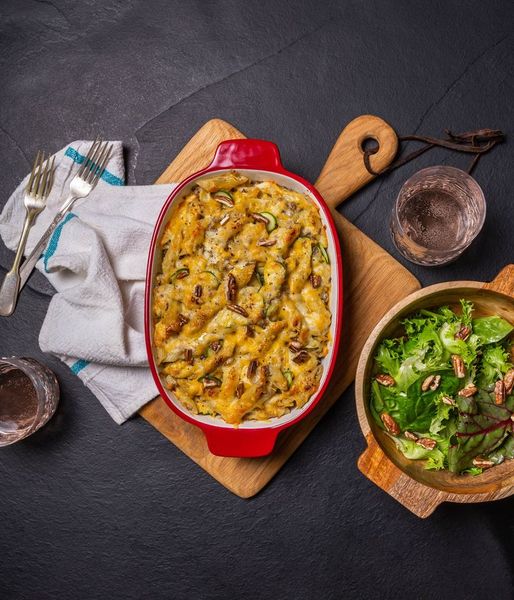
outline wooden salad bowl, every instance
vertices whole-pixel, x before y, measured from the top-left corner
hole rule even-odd
[[[375,423],[369,410],[370,382],[375,351],[381,340],[395,335],[400,330],[400,321],[410,314],[424,308],[457,303],[462,297],[474,303],[476,314],[483,316],[497,314],[514,324],[514,265],[507,265],[491,283],[471,281],[458,281],[436,284],[415,292],[403,299],[387,312],[374,329],[363,348],[357,368],[355,390],[357,411],[360,425],[368,446],[358,461],[358,467],[364,475],[419,517],[426,518],[443,502],[454,502],[465,503],[491,501],[507,497],[514,493],[514,460],[507,460],[503,463],[487,470],[477,476],[455,474],[448,471],[428,471],[423,468],[423,461],[409,460],[397,449],[392,439]]]

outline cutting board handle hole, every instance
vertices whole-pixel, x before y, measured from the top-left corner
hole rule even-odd
[[[379,151],[380,145],[379,141],[376,137],[372,136],[367,136],[362,139],[360,143],[360,147],[363,153],[375,154]]]

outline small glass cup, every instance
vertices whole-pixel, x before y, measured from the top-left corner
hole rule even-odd
[[[446,264],[457,259],[476,237],[482,228],[486,214],[486,205],[484,195],[478,183],[467,173],[457,168],[445,166],[436,166],[420,170],[405,182],[400,191],[393,209],[390,226],[393,242],[400,253],[411,262],[426,266],[436,266]]]
[[[55,412],[59,399],[59,388],[57,380],[53,372],[32,358],[12,358],[0,358],[0,447],[12,444],[27,437],[46,424]]]

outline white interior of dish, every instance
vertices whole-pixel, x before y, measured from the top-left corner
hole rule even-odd
[[[306,195],[318,208],[323,223],[325,227],[328,241],[328,251],[331,267],[331,282],[330,309],[332,313],[331,330],[331,340],[328,354],[322,361],[323,373],[318,390],[301,409],[295,408],[284,416],[264,421],[246,421],[239,425],[238,429],[254,429],[266,426],[277,426],[285,424],[295,419],[311,405],[317,398],[327,379],[329,367],[334,357],[334,342],[336,330],[336,323],[335,312],[340,305],[337,264],[337,257],[335,253],[335,240],[326,216],[315,196],[304,186],[294,179],[284,175],[266,171],[243,169],[236,170],[256,182],[272,180],[282,186]],[[167,391],[167,396],[179,411],[199,422],[232,429],[232,425],[226,423],[220,418],[207,415],[196,415],[187,410],[174,395],[171,391]],[[193,181],[180,190],[170,205],[167,213],[160,226],[157,240],[160,238],[168,222],[173,216],[178,204],[177,199],[189,193],[197,181]],[[156,275],[160,272],[162,256],[159,247],[155,248],[151,277],[152,287]],[[153,303],[153,290],[152,292],[152,300],[149,304],[149,311],[148,320],[152,333],[154,326],[150,308]],[[226,172],[232,169],[220,169],[215,172]],[[161,382],[165,390],[164,378],[161,378]],[[204,176],[209,177],[210,173]]]

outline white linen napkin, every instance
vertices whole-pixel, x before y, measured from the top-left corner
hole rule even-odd
[[[76,201],[72,209],[55,230],[37,267],[46,276],[57,292],[52,298],[39,337],[41,350],[57,355],[84,383],[100,401],[114,420],[120,425],[158,393],[148,366],[144,337],[143,314],[146,261],[153,228],[159,212],[174,185],[125,186],[122,142],[113,142],[114,146],[110,161],[99,183],[87,198]],[[69,191],[69,185],[93,142],[77,141],[55,154],[56,171],[54,183],[45,209],[37,218],[28,238],[26,254],[30,252],[51,221]],[[18,242],[25,213],[22,196],[28,175],[8,200],[0,216],[0,235],[7,247],[14,250]]]

